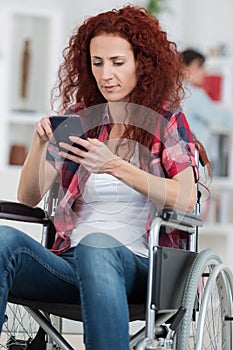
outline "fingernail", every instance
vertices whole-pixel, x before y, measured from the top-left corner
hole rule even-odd
[[[73,136],[69,136],[69,139],[72,141],[78,139],[79,139],[79,137]]]

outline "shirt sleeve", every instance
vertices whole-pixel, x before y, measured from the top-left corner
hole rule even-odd
[[[187,95],[183,102],[183,110],[188,121],[191,129],[200,141],[208,148],[210,147],[211,126],[216,127],[227,130],[228,129],[233,129],[233,113],[226,109],[221,105],[211,99],[207,94],[204,89],[194,86],[187,86]]]
[[[189,118],[189,109],[192,118],[197,118],[201,121],[203,126],[208,127],[208,125],[214,125],[223,127],[228,128],[228,127],[233,128],[233,116],[232,112],[226,110],[211,99],[208,95],[203,88],[195,87],[194,86],[190,88],[190,96],[185,98],[184,103],[184,111],[190,123],[190,127],[192,124]]]
[[[159,152],[153,152],[152,168],[154,173],[161,176],[171,178],[187,168],[192,165],[196,182],[199,178],[199,174],[195,158],[195,146],[193,134],[190,130],[189,125],[185,116],[183,112],[179,110],[179,112],[172,115],[168,118],[166,124],[163,126],[160,139],[160,147],[155,147],[153,148],[159,150]]]

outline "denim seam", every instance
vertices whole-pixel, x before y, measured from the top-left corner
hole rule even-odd
[[[5,289],[6,289],[6,285],[5,282],[2,286],[2,287],[0,291],[0,299],[2,302],[1,301],[0,311],[0,315],[4,314],[3,313],[2,311],[4,304],[2,298],[3,300]],[[6,275],[4,279],[3,277],[3,281],[6,281],[7,279],[8,272],[5,270],[4,273]],[[1,332],[1,328],[0,330]]]

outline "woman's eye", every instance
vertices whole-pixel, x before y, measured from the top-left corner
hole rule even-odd
[[[115,60],[114,65],[119,66],[121,66],[125,63],[122,61],[116,61]]]
[[[92,62],[93,66],[98,67],[102,65],[102,62],[93,62],[93,64]]]
[[[92,64],[93,66],[98,67],[102,66],[103,64],[103,62],[101,61],[93,61]],[[114,61],[111,63],[115,66],[122,66],[124,63],[124,61]]]

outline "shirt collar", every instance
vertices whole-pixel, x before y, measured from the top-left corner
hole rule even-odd
[[[104,108],[103,118],[102,121],[103,119],[103,124],[110,124],[110,117],[108,104],[107,102]]]

